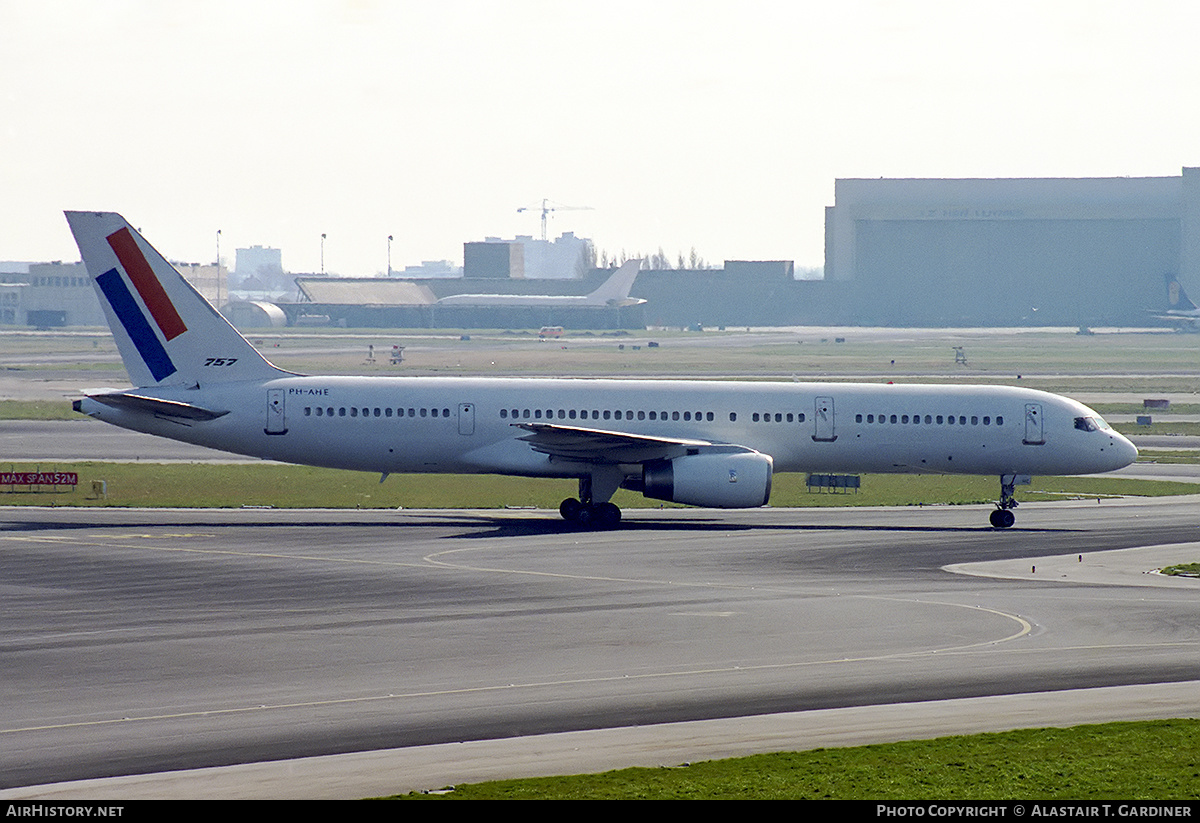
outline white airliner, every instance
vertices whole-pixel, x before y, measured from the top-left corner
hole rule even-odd
[[[629,297],[629,293],[640,268],[641,260],[628,260],[620,267],[602,284],[588,295],[580,296],[474,294],[449,295],[440,299],[437,305],[448,306],[513,307],[622,307],[644,304],[647,300]]]
[[[1087,406],[1057,395],[1014,387],[658,380],[306,376],[284,371],[269,363],[120,216],[114,213],[66,212],[135,390],[93,390],[74,403],[75,410],[121,427],[232,452],[280,461],[381,473],[481,473],[579,479],[579,497],[563,500],[559,513],[582,526],[613,527],[620,521],[620,510],[609,500],[619,487],[640,491],[649,498],[708,507],[756,507],[768,504],[773,472],[839,472],[950,473],[1000,476],[1001,496],[990,522],[999,529],[1013,525],[1014,487],[1028,475],[1097,473],[1121,468],[1136,459],[1136,448]]]

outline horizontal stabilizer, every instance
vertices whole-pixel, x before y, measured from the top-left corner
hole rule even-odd
[[[186,403],[126,393],[89,395],[90,399],[107,406],[119,409],[153,414],[159,416],[199,421],[207,421],[216,419],[230,413],[226,410],[217,411]]]

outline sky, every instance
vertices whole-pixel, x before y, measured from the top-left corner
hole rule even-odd
[[[612,254],[697,252],[704,259],[785,259],[807,268],[824,264],[824,215],[838,178],[1179,176],[1182,167],[1200,165],[1200,60],[1195,59],[1200,3],[1177,0],[1009,0],[1003,3],[962,0],[765,0],[344,0],[0,0],[0,260],[78,260],[62,210],[118,210],[170,259],[210,263],[218,253],[231,264],[235,248],[257,244],[279,248],[290,272],[319,271],[324,232],[326,271],[355,277],[385,271],[390,234],[393,267],[446,258],[461,264],[463,241],[539,234],[541,199],[571,207],[550,216],[550,236],[571,230]]]

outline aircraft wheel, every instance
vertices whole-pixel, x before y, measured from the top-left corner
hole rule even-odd
[[[559,512],[563,519],[569,522],[575,522],[579,519],[580,513],[584,506],[580,501],[574,498],[567,498],[560,503]]]
[[[597,525],[598,521],[596,510],[593,506],[585,504],[581,504],[575,520],[578,525],[583,528],[591,528]]]
[[[1012,527],[1015,522],[1015,516],[1011,510],[1003,509],[995,509],[990,516],[990,522],[993,527],[999,529],[1006,529]]]
[[[621,519],[621,511],[618,506],[610,502],[606,502],[595,506],[595,524],[601,528],[615,528],[619,523]]]

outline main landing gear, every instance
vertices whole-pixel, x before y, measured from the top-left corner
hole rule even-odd
[[[583,477],[579,479],[579,499],[569,498],[562,501],[559,507],[560,514],[566,521],[587,529],[614,529],[621,521],[621,509],[607,500],[615,491],[620,481],[619,475],[614,483],[610,482],[601,484],[608,494],[602,496],[593,492],[593,477]],[[598,497],[602,502],[596,502]],[[604,480],[610,478],[598,478]]]
[[[614,528],[619,524],[621,517],[621,509],[611,502],[605,502],[597,504],[585,503],[575,498],[567,498],[560,503],[559,511],[564,520],[578,525],[584,528],[605,529]]]
[[[1015,515],[1012,510],[1016,508],[1019,504],[1014,497],[1017,475],[1001,475],[1001,499],[996,503],[997,507],[990,515],[989,519],[992,526],[998,529],[1006,529],[1012,527],[1015,522]]]

